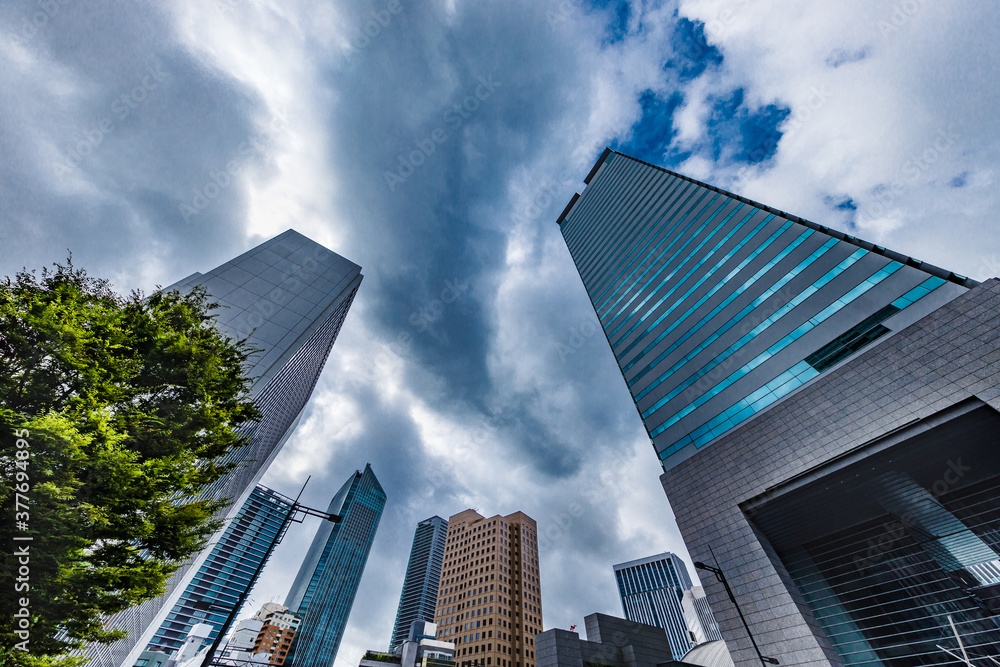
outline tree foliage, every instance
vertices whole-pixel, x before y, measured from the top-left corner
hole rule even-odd
[[[219,307],[202,291],[117,295],[106,280],[93,279],[70,263],[37,273],[22,272],[0,283],[0,530],[7,559],[0,578],[0,663],[29,665],[72,664],[67,652],[88,642],[110,642],[122,635],[104,628],[103,618],[161,594],[168,577],[203,545],[219,525],[214,516],[227,502],[204,495],[205,488],[232,468],[222,457],[245,442],[239,427],[259,416],[247,396],[249,382],[242,370],[251,351],[245,340],[233,340],[215,326],[212,311]],[[30,635],[26,644],[17,632],[21,598],[29,599]],[[20,561],[15,551],[29,549],[27,581]]]

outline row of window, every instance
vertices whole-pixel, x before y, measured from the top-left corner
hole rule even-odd
[[[738,223],[699,261],[692,266],[676,283],[674,287],[669,290],[632,325],[614,344],[625,339],[653,314],[661,306],[698,270],[702,268],[731,238],[735,234],[743,228],[759,211],[754,208]],[[752,231],[721,258],[715,261],[715,265],[681,296],[663,313],[658,318],[656,322],[662,322],[674,309],[678,307],[733,256],[775,217],[771,215],[764,217]],[[683,266],[683,262],[673,273],[652,291],[636,308],[640,308],[660,290],[665,286],[667,280]],[[720,223],[717,230],[712,233],[716,234],[743,205],[741,203],[727,218]],[[609,336],[614,335],[632,316],[628,316]],[[711,237],[707,237],[693,252],[698,251]],[[648,334],[651,328],[647,328],[646,332],[635,340],[633,344]]]
[[[673,225],[672,231],[662,233],[658,242],[647,254],[643,254],[652,240],[648,241],[633,259],[642,258],[632,271],[598,307],[599,313],[608,302],[618,291],[630,285],[635,274],[640,268],[650,260],[663,243],[670,239],[669,244],[661,251],[660,255],[648,264],[651,266],[672,248],[702,213],[718,199],[719,195],[704,189],[689,210],[682,213],[679,209],[674,220],[666,224]],[[689,215],[707,196],[715,194],[709,200],[694,216]],[[687,220],[687,225],[680,229],[681,224]],[[698,193],[693,191],[690,196]]]
[[[817,376],[821,372],[807,361],[803,360],[744,398],[719,415],[663,450],[660,455],[661,460],[692,443],[699,447],[712,440]],[[729,377],[738,379],[781,349],[788,345],[856,299],[900,268],[901,264],[892,262],[785,337],[773,346]],[[898,304],[904,307],[913,303],[944,283],[943,278],[931,277],[892,304],[897,313],[899,308]],[[718,385],[720,391],[732,383],[728,378]],[[693,403],[702,404],[704,400],[700,398]],[[719,393],[713,389],[711,394]]]
[[[688,182],[659,178],[648,170],[640,169],[636,163],[625,163],[621,170],[609,176],[611,183],[574,216],[572,224],[562,225],[561,229],[568,246],[579,256],[578,266],[585,283],[602,271],[609,273],[591,292],[593,302],[602,297],[609,287],[629,269],[631,263],[624,266],[608,265],[609,257],[617,255],[626,247],[642,243],[651,232],[660,227],[662,214],[658,219],[653,210],[667,211],[676,208],[673,203],[686,194],[690,200],[691,187]],[[625,209],[649,210],[645,218],[635,221],[629,229],[622,229],[621,221],[628,219]],[[607,248],[605,242],[612,226],[620,233],[613,237],[617,243]],[[617,206],[610,209],[606,206],[607,201],[618,197]],[[659,206],[644,205],[658,200],[662,202]],[[590,224],[595,217],[600,218],[595,225]],[[632,199],[637,193],[642,199]],[[605,252],[597,254],[597,248]],[[655,177],[658,182],[650,184]]]
[[[727,201],[722,201],[716,209],[701,225],[697,230],[690,234],[684,234],[687,230],[683,230],[660,255],[653,260],[634,283],[624,290],[612,308],[631,292],[632,296],[612,317],[609,310],[600,318],[602,323],[612,322],[624,312],[639,295],[649,290],[649,294],[644,301],[633,308],[631,315],[623,320],[608,336],[615,335],[653,295],[670,281],[684,265],[694,257],[711,239],[744,205],[738,202],[724,219],[716,225],[714,229],[680,261],[674,264],[679,255],[700,236],[719,214],[727,208]],[[709,257],[748,220],[757,211],[753,211],[738,225],[711,251],[691,268],[685,276],[678,280],[675,290]],[[686,238],[683,244],[667,259],[660,264],[661,259],[682,236]],[[661,273],[671,266],[676,267],[652,290],[648,289]],[[707,212],[718,197],[717,194],[702,210],[697,213],[691,224]],[[659,269],[640,286],[636,287],[646,274],[658,264]]]
[[[735,267],[706,294],[679,316],[675,318],[669,327],[661,333],[622,368],[623,374],[629,370],[679,326],[692,314],[727,284],[793,225],[792,221],[786,221]],[[767,271],[759,271],[721,305],[715,309],[687,332],[682,338],[674,343],[659,359],[663,358],[691,336],[716,314],[743,292]],[[774,216],[769,215],[709,271],[693,288],[697,289],[706,280],[719,270],[772,220]],[[648,335],[654,331],[673,309],[662,314],[643,332],[617,354],[618,358],[623,361],[628,353]],[[793,247],[787,248],[782,257],[786,256],[806,238],[800,236],[794,243]],[[694,290],[690,290],[677,300],[680,305]],[[653,361],[651,366],[659,362]]]
[[[651,431],[649,436],[654,437],[668,428],[720,393],[754,369],[814,328],[902,267],[899,262],[892,262],[879,270],[834,302],[718,383]],[[790,301],[709,363],[713,367],[742,347],[836,277],[866,254],[866,250],[858,250]],[[750,405],[745,404],[728,416],[734,415]],[[652,407],[643,414],[644,418],[653,411]]]
[[[605,278],[597,282],[594,291],[596,295],[592,302],[599,303],[598,310],[602,309],[618,290],[627,285],[642,264],[640,257],[647,258],[668,238],[678,236],[673,232],[686,218],[682,215],[676,215],[674,220],[663,224],[663,214],[648,226],[639,241],[645,239],[645,243],[636,250],[628,253],[632,258],[622,269],[616,270],[613,265]],[[664,212],[671,211],[680,214],[691,203],[689,211],[704,199],[711,191],[694,187],[693,184],[684,183],[674,191],[665,203]],[[663,230],[659,241],[647,256],[646,251],[654,239],[650,234]],[[599,242],[606,239],[606,235],[595,229],[595,233],[591,243]],[[603,254],[606,258],[618,255],[618,249],[611,248]],[[607,221],[618,223],[621,219],[613,214],[606,216]],[[620,278],[634,263],[635,267],[626,277]],[[619,246],[627,246],[629,242],[627,238],[623,238]],[[618,285],[611,294],[605,295],[612,285]],[[623,206],[626,202],[634,204],[627,196],[622,198]],[[585,245],[579,249],[586,252],[590,249]],[[701,195],[691,204],[692,198],[697,194]],[[641,226],[641,222],[636,227],[636,231]],[[675,205],[677,201],[681,201],[680,205]],[[582,267],[579,273],[584,274]],[[665,229],[670,225],[673,229]],[[584,261],[581,265],[588,263]]]
[[[837,239],[829,239],[771,286],[732,317],[727,319],[721,326],[681,359],[654,380],[636,395],[636,402],[662,383],[711,344],[733,328],[760,306],[766,302],[780,290],[837,244]],[[763,267],[734,294],[725,300],[702,320],[706,322],[717,314],[755,281],[758,277],[762,276],[814,233],[811,229],[803,234]],[[630,388],[678,345],[679,341],[658,356],[629,381]],[[689,386],[721,361],[716,358],[691,378],[685,386]],[[656,410],[679,393],[682,389],[677,389],[669,398],[661,399]]]

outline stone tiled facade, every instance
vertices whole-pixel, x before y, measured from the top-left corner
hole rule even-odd
[[[740,505],[764,497],[775,487],[850,452],[863,455],[866,443],[973,398],[1000,411],[1000,281],[993,278],[827,373],[660,477],[693,560],[712,563],[714,558],[727,576],[763,653],[778,659],[782,665],[842,665],[764,538],[753,527]],[[720,583],[706,576],[704,585],[736,664],[752,664],[757,659],[736,612]]]
[[[594,613],[585,618],[587,639],[582,641],[578,633],[560,629],[553,629],[539,634],[536,639],[538,650],[538,667],[656,667],[660,665],[684,664],[673,660],[671,649],[664,629],[603,614]]]

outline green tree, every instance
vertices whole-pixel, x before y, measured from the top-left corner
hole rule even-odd
[[[88,642],[110,642],[122,636],[103,627],[102,618],[159,595],[170,575],[202,546],[219,525],[215,517],[228,500],[208,498],[205,489],[232,468],[222,457],[246,442],[240,427],[259,417],[247,394],[250,382],[244,375],[244,363],[252,352],[245,341],[226,336],[215,325],[212,311],[219,307],[203,291],[117,295],[107,281],[92,278],[69,262],[41,272],[22,272],[0,283],[0,524],[6,556],[0,580],[0,665],[76,665],[67,652]],[[22,597],[29,601],[28,641],[18,631]]]

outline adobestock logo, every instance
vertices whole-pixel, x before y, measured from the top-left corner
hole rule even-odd
[[[384,170],[384,179],[390,191],[394,192],[397,187],[405,181],[436,152],[438,145],[445,143],[449,137],[449,133],[443,126],[439,126],[429,133],[427,137],[413,141],[415,148],[407,153],[400,153],[397,157],[398,167],[393,170]],[[453,104],[442,114],[442,121],[453,131],[458,130],[463,124],[503,84],[490,76],[477,76],[478,84],[473,91],[459,102]]]
[[[30,18],[23,18],[20,32],[14,35],[14,40],[18,42],[26,42],[32,39],[38,34],[39,30],[48,24],[50,19],[56,16],[60,11],[60,7],[69,4],[69,0],[38,0],[38,10],[33,12]]]
[[[892,211],[891,207],[898,197],[920,180],[922,176],[928,174],[933,166],[956,144],[961,135],[954,131],[954,126],[949,126],[947,130],[939,130],[934,138],[926,148],[903,163],[899,169],[902,178],[877,186],[872,192],[876,200],[857,212],[855,225],[863,227],[887,215]]]
[[[103,143],[106,137],[116,130],[115,120],[109,116],[105,116],[93,126],[83,131],[68,145],[65,160],[55,162],[55,170],[57,175],[64,177],[74,170]],[[135,87],[115,99],[110,108],[118,122],[123,122],[141,105],[147,101],[151,95],[166,78],[167,74],[160,68],[159,63],[148,67],[147,72]]]
[[[192,218],[208,208],[215,199],[230,186],[235,179],[241,174],[248,160],[256,154],[264,152],[269,141],[289,124],[288,114],[279,113],[274,115],[261,131],[241,142],[237,147],[238,155],[218,167],[209,170],[208,179],[202,186],[192,188],[190,200],[180,203],[179,210],[186,224],[190,223]]]
[[[384,9],[370,11],[370,19],[359,28],[355,28],[349,40],[349,47],[345,54],[346,59],[350,62],[354,55],[359,54],[371,44],[373,39],[377,37],[391,24],[393,16],[400,14],[403,10],[402,0],[388,0]]]
[[[566,342],[560,342],[556,343],[556,348],[560,359],[564,364],[568,357],[574,354],[585,345],[587,342],[600,328],[590,321],[584,321],[578,326],[571,326],[569,329],[569,336]]]

